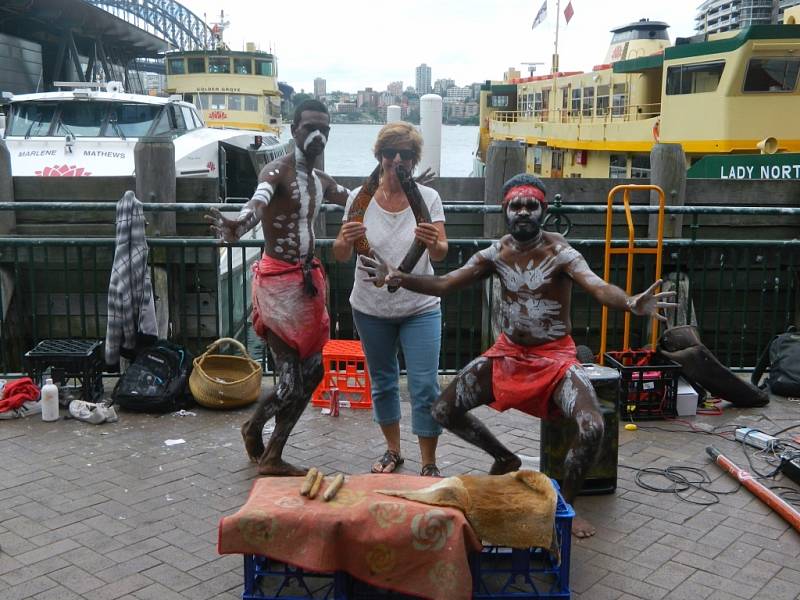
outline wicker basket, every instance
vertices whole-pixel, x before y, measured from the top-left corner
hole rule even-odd
[[[251,358],[242,344],[233,338],[222,338],[209,345],[206,352],[194,359],[192,372],[189,381],[190,390],[198,404],[211,409],[229,409],[241,407],[255,402],[260,394],[262,375],[261,366]],[[212,353],[226,343],[235,346],[243,356],[216,354]]]

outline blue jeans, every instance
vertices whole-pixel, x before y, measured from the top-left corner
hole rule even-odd
[[[438,437],[443,430],[431,415],[431,404],[439,396],[438,368],[441,339],[441,311],[437,309],[422,314],[399,318],[385,318],[372,316],[353,310],[353,319],[363,347],[370,377],[374,421],[381,425],[388,425],[400,422],[401,412],[400,407],[398,350],[402,349],[406,365],[408,386],[412,408],[412,431],[415,435],[425,437]]]

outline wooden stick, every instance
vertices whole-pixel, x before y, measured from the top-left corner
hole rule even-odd
[[[311,467],[307,473],[300,490],[300,495],[304,496],[308,496],[311,489],[316,479],[318,471],[315,467]]]
[[[339,490],[342,486],[344,481],[344,476],[342,473],[338,473],[331,484],[325,491],[323,495],[323,500],[327,502],[333,499],[336,495]]]
[[[308,494],[308,499],[314,499],[316,496],[321,486],[324,476],[321,471],[317,471],[315,480]]]

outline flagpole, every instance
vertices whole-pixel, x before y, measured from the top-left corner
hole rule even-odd
[[[558,110],[556,101],[557,93],[557,75],[559,68],[558,43],[560,12],[560,0],[556,0],[557,6],[555,15],[556,19],[556,23],[554,47],[554,53],[552,59],[552,75],[553,81],[551,98],[552,114],[561,114],[556,112]],[[563,120],[563,118],[558,120]]]

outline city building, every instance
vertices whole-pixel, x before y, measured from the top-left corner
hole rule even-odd
[[[695,31],[699,34],[709,34],[745,28],[751,25],[764,25],[781,23],[785,9],[800,4],[800,0],[706,0],[697,8]]]
[[[314,79],[314,96],[318,99],[326,96],[326,79],[318,77]]]
[[[455,81],[452,79],[445,78],[436,80],[433,86],[433,93],[437,94],[443,97],[447,94],[448,89],[455,86]]]
[[[358,108],[357,104],[353,102],[338,102],[333,105],[334,112],[339,113],[353,113],[357,112]]]
[[[432,89],[431,84],[431,80],[432,72],[431,68],[424,63],[423,63],[416,68],[416,94],[422,95],[430,93]]]
[[[510,81],[514,79],[518,79],[522,76],[519,70],[513,67],[509,67],[509,69],[505,72],[503,77],[505,81]]]
[[[395,96],[401,96],[403,92],[403,81],[395,81],[390,83],[389,83],[387,87],[387,91],[391,94]]]
[[[447,98],[451,98],[456,99],[460,101],[465,101],[471,97],[472,93],[472,89],[470,86],[460,87],[453,85],[448,88],[445,95]]]
[[[357,106],[360,108],[364,107],[369,108],[378,106],[379,93],[375,92],[371,87],[368,87],[357,92]]]

